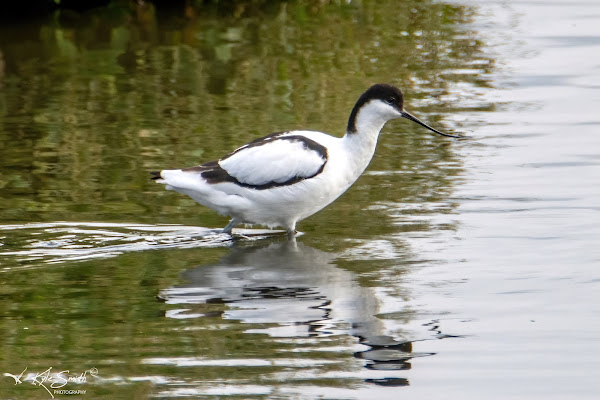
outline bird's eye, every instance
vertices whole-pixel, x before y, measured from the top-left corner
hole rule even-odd
[[[384,100],[387,104],[391,104],[390,105],[395,103],[396,101],[396,100],[394,97],[390,97],[385,100]]]

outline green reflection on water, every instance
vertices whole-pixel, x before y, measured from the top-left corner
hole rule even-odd
[[[293,3],[230,10],[231,14],[220,15],[215,8],[189,10],[186,17],[178,15],[159,18],[151,4],[134,8],[103,9],[77,18],[53,18],[45,23],[3,28],[1,48],[4,64],[0,109],[2,167],[0,217],[1,221],[108,220],[199,224],[205,226],[221,226],[225,219],[194,205],[190,199],[164,192],[146,179],[148,170],[194,165],[215,158],[254,138],[274,131],[298,128],[317,129],[341,136],[350,110],[358,95],[374,81],[392,82],[406,89],[409,108],[420,98],[443,95],[447,81],[442,76],[479,50],[468,38],[455,40],[455,25],[466,18],[463,7],[413,2],[388,4],[366,2],[358,5],[316,5]],[[424,169],[426,163],[453,162],[445,140],[431,140],[421,128],[397,121],[385,129],[390,132],[409,131],[406,135],[389,136],[378,150],[372,168],[381,170]],[[407,198],[403,193],[391,192],[389,199]],[[438,183],[445,178],[441,175],[434,177]],[[404,181],[394,187],[407,187]]]
[[[390,82],[406,90],[407,108],[443,130],[445,113],[461,111],[461,103],[444,100],[453,81],[473,87],[482,86],[494,63],[481,54],[481,44],[459,26],[471,20],[471,9],[435,2],[365,1],[351,4],[298,2],[270,3],[238,2],[229,8],[215,5],[158,11],[151,3],[136,6],[120,3],[78,15],[63,12],[40,22],[0,25],[0,222],[9,223],[52,221],[122,221],[154,224],[177,223],[207,227],[225,226],[226,219],[148,181],[149,170],[189,166],[216,158],[242,144],[269,132],[298,128],[321,130],[342,136],[350,110],[359,95],[374,82]],[[0,306],[2,341],[0,345],[0,369],[16,374],[26,366],[36,373],[51,366],[62,369],[98,368],[103,377],[163,376],[190,382],[220,382],[230,376],[242,383],[256,383],[256,366],[198,369],[139,363],[151,357],[270,358],[300,345],[298,341],[287,344],[244,332],[252,325],[220,318],[228,306],[220,304],[203,305],[208,317],[181,320],[163,317],[174,307],[156,300],[159,291],[177,284],[179,271],[216,262],[230,250],[220,248],[165,250],[125,254],[115,258],[1,274]],[[304,243],[335,255],[351,246],[345,238],[365,239],[405,232],[424,232],[451,227],[433,227],[426,220],[404,221],[402,216],[452,212],[451,191],[461,167],[450,141],[430,135],[418,126],[398,121],[386,126],[370,170],[342,199],[299,225]],[[357,378],[318,379],[320,373],[363,368],[349,351],[313,354],[309,351],[289,357],[331,359],[337,363],[320,365],[306,384],[344,387],[361,383]],[[393,260],[365,261],[348,259],[338,262],[341,271],[353,271],[363,287],[382,285],[368,273],[411,260],[410,250],[398,246]],[[111,384],[85,386],[92,394],[125,398],[144,397],[156,388],[145,380],[118,387]],[[17,240],[19,235],[3,232],[3,251],[27,249],[27,239]],[[3,396],[44,396],[41,388],[3,387]],[[355,336],[336,336],[323,346],[352,346]],[[479,73],[456,75],[453,71],[478,65]],[[260,372],[281,372],[282,368],[269,365]],[[278,385],[269,377],[264,385]],[[398,297],[407,295],[395,287]]]

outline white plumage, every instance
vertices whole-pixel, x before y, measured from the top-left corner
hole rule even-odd
[[[271,182],[281,184],[297,177],[306,178],[313,176],[323,167],[327,160],[316,151],[305,147],[304,142],[297,140],[289,140],[290,137],[301,135],[307,132],[297,131],[292,131],[259,146],[245,146],[236,151],[229,157],[219,161],[220,166],[241,183],[257,186],[269,184]]]
[[[156,172],[152,173],[157,182],[164,184],[168,190],[174,190],[189,196],[199,203],[224,215],[231,216],[232,220],[223,231],[229,233],[236,226],[242,223],[284,227],[290,236],[294,236],[296,223],[324,208],[348,189],[367,167],[374,153],[379,132],[388,120],[402,117],[412,120],[441,135],[455,137],[438,131],[423,123],[403,109],[403,97],[400,90],[391,85],[377,84],[368,89],[359,99],[351,113],[345,135],[341,138],[314,131],[293,131],[277,133],[261,138],[241,147],[217,161],[210,162],[196,167]]]

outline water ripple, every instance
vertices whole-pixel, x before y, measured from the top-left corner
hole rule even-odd
[[[38,223],[7,225],[0,225],[0,255],[2,259],[0,271],[37,267],[44,265],[62,263],[68,261],[79,261],[117,256],[124,253],[157,249],[203,247],[203,248],[227,246],[233,244],[233,237],[223,234],[219,230],[193,226],[79,222],[52,222],[50,223]],[[258,239],[274,233],[273,231],[261,230],[237,230],[240,235],[247,238]],[[4,237],[2,233],[10,231],[10,235]]]

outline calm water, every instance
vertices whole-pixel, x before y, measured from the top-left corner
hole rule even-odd
[[[358,4],[242,3],[229,7],[167,9],[119,4],[81,14],[65,12],[25,23],[0,23],[0,372],[22,377],[0,376],[0,398],[133,398],[538,399],[594,399],[600,397],[600,310],[600,184],[600,74],[600,4],[592,0],[562,1],[363,2]],[[468,133],[473,139],[459,142],[435,136],[410,122],[394,121],[387,125],[368,171],[339,201],[297,226],[304,233],[295,244],[257,229],[243,231],[249,238],[233,241],[214,232],[228,220],[148,180],[149,170],[193,165],[212,159],[262,134],[293,128],[318,129],[342,136],[350,109],[365,88],[377,81],[394,83],[406,90],[406,108],[442,130]],[[52,382],[62,390],[86,390],[77,396],[53,391]]]

